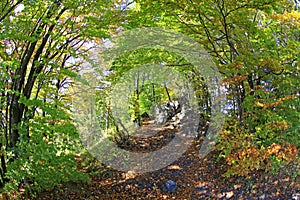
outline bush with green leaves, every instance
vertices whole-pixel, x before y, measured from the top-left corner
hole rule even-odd
[[[76,128],[73,124],[71,119],[63,107],[59,108],[53,105],[36,100],[32,101],[23,99],[23,103],[25,104],[30,108],[37,106],[42,114],[37,113],[34,118],[26,122],[24,121],[19,128],[20,136],[20,140],[15,148],[11,148],[7,153],[7,161],[8,163],[6,177],[9,181],[4,188],[7,192],[17,191],[18,187],[22,187],[28,191],[32,196],[33,195],[40,191],[51,189],[65,182],[72,181],[89,181],[89,177],[87,174],[83,174],[78,168],[78,163],[75,162],[74,156],[84,151]]]

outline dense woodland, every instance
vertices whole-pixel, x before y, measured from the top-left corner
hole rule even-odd
[[[206,50],[220,73],[226,93],[224,112],[225,121],[215,147],[213,160],[224,169],[220,175],[225,179],[235,177],[248,177],[259,171],[265,174],[274,173],[280,168],[299,163],[300,133],[300,11],[300,2],[296,0],[205,0],[160,1],[144,0],[129,1],[67,0],[1,0],[0,5],[0,165],[0,185],[3,198],[15,198],[23,194],[34,196],[42,192],[58,188],[69,182],[78,182],[91,183],[95,174],[106,175],[109,169],[86,150],[87,141],[83,140],[76,125],[74,104],[78,83],[91,78],[93,74],[81,74],[82,70],[89,66],[96,66],[99,74],[98,88],[94,94],[95,112],[99,126],[109,139],[117,144],[121,148],[144,152],[156,149],[150,146],[142,150],[133,146],[136,140],[113,114],[112,94],[116,94],[115,86],[124,87],[120,83],[123,77],[137,67],[148,64],[161,65],[181,75],[191,86],[195,93],[196,115],[200,119],[195,140],[198,144],[205,137],[211,118],[213,99],[204,76],[186,59],[180,55],[158,48],[139,48],[119,56],[109,65],[99,67],[103,52],[109,47],[108,43],[116,36],[142,27],[153,27],[170,30],[190,37]],[[136,127],[147,126],[153,117],[163,126],[167,123],[176,129],[180,122],[184,100],[180,99],[183,95],[171,86],[157,82],[151,82],[141,73],[129,78],[134,86],[131,92],[127,92],[128,98],[125,111],[129,113],[126,119]],[[168,76],[179,84],[185,83],[171,72]],[[290,176],[299,181],[299,170],[290,171]],[[161,131],[160,135],[169,135],[168,131]],[[127,198],[137,198],[127,194]]]

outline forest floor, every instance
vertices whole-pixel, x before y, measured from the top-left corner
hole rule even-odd
[[[261,171],[255,171],[248,177],[235,176],[228,178],[222,176],[226,170],[226,164],[222,161],[216,162],[218,152],[214,151],[201,160],[198,155],[201,144],[201,140],[194,142],[186,152],[178,159],[168,166],[156,171],[139,174],[132,172],[122,172],[100,166],[96,169],[100,172],[90,177],[92,180],[89,184],[80,182],[70,182],[63,185],[52,190],[41,193],[34,199],[41,199],[45,200],[50,199],[64,200],[69,199],[83,199],[87,200],[104,199],[120,200],[125,199],[129,200],[134,199],[176,199],[180,200],[209,199],[288,199],[300,200],[300,176],[293,176],[300,168],[299,162],[293,162],[288,165],[278,169],[276,173],[268,173]],[[176,191],[168,193],[163,187],[167,180],[171,180],[176,183],[177,187]],[[78,156],[77,161],[81,162]]]

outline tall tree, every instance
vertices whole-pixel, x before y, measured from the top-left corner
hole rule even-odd
[[[2,186],[7,180],[7,167],[8,163],[21,163],[17,160],[32,162],[23,160],[22,144],[31,143],[41,144],[53,137],[52,133],[59,131],[53,128],[50,132],[35,129],[34,124],[41,123],[40,128],[50,129],[56,125],[55,121],[65,120],[70,121],[66,124],[72,124],[67,112],[69,103],[66,99],[68,87],[71,83],[71,79],[79,68],[84,58],[101,39],[109,37],[109,33],[114,32],[119,20],[115,2],[104,2],[85,0],[52,0],[46,1],[14,0],[0,1],[0,64],[1,78],[0,90],[1,94],[0,101],[0,109],[1,121],[0,125],[1,135],[1,166],[0,173]],[[33,135],[39,135],[40,141],[35,141]],[[65,117],[58,113],[65,112]],[[45,122],[48,126],[41,124]],[[41,117],[45,119],[39,121]],[[10,153],[12,156],[7,157]]]
[[[299,119],[299,109],[297,97],[299,97],[299,25],[297,21],[299,17],[298,6],[291,1],[265,1],[247,0],[243,1],[231,0],[218,0],[200,1],[196,0],[182,1],[142,1],[136,0],[136,6],[131,10],[132,20],[126,24],[129,29],[142,26],[157,26],[169,28],[189,35],[203,45],[214,59],[224,77],[224,82],[228,92],[228,99],[227,110],[230,123],[224,129],[226,133],[234,124],[241,128],[245,137],[253,135],[250,143],[261,150],[273,143],[282,143],[286,141],[292,142],[299,147],[299,143],[290,139],[291,134],[296,139],[295,130],[300,124],[292,119]],[[220,147],[227,150],[226,156],[235,151],[248,147],[241,145],[244,138],[240,138],[236,145],[229,141],[226,148]],[[225,135],[224,138],[237,137],[233,130],[230,137]],[[292,111],[293,115],[287,114],[287,110]],[[270,131],[270,127],[277,127]]]

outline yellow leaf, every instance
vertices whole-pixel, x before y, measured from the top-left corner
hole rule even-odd
[[[259,102],[256,102],[256,105],[259,107],[264,107],[264,104]]]

